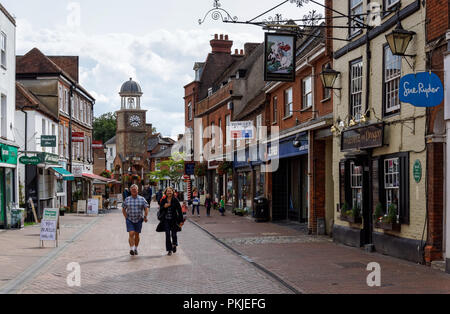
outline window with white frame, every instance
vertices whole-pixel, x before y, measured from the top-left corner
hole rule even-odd
[[[292,87],[284,91],[284,117],[288,117],[292,115],[293,109],[293,102]]]
[[[278,121],[278,98],[275,96],[273,99],[273,123],[277,123]]]
[[[215,124],[213,121],[211,124],[211,150],[215,149],[216,142],[215,141]]]
[[[5,33],[1,32],[1,36],[0,34],[1,40],[0,44],[1,54],[1,66],[5,68],[6,68],[7,64],[7,55],[6,51],[7,47],[6,48],[7,41],[7,37]]]
[[[400,163],[399,158],[393,158],[391,159],[386,159],[384,162],[384,183],[385,193],[386,209],[388,209],[391,204],[395,204],[399,209],[400,189]]]
[[[400,81],[401,75],[401,64],[402,60],[400,56],[394,56],[388,44],[384,48],[384,94],[385,114],[394,113],[400,109],[399,90]]]
[[[59,156],[63,156],[64,154],[64,146],[63,129],[63,125],[59,124],[58,127],[59,140],[58,141],[58,152]]]
[[[226,136],[226,144],[227,146],[231,144],[230,126],[231,124],[231,117],[230,115],[226,115]]]
[[[363,63],[361,58],[360,60],[354,61],[350,64],[350,113],[352,117],[359,121],[361,117],[362,113],[362,96],[363,74]]]
[[[363,195],[363,167],[361,166],[356,166],[354,162],[351,162],[350,167],[351,188],[352,192],[352,208],[356,208],[360,210],[362,209]]]
[[[160,158],[157,158],[155,164],[155,170],[158,171],[160,170],[160,166],[161,160]]]
[[[219,136],[219,142],[220,148],[222,147],[223,143],[223,138],[222,133],[223,135],[222,128],[222,119],[219,119],[219,124],[218,126],[220,131]]]
[[[7,138],[7,96],[2,94],[1,97],[1,108],[0,112],[1,116],[0,115],[1,133],[1,137]]]
[[[56,134],[56,128],[55,124],[52,123],[52,132],[51,130],[52,134],[51,135],[55,136]],[[52,147],[52,153],[55,154],[56,152],[56,147]]]
[[[64,126],[64,154],[65,158],[69,158],[69,130],[67,126]]]
[[[59,83],[58,85],[58,94],[59,106],[59,110],[61,110],[62,111],[64,107],[63,98],[64,100],[63,93],[63,88]]]
[[[64,88],[64,112],[67,114],[69,114],[69,93],[68,89]]]
[[[361,24],[357,22],[360,21],[362,22],[362,18],[357,15],[363,14],[363,1],[361,0],[349,0],[350,10],[350,17],[351,15],[350,22],[350,29],[349,33],[351,37],[361,31],[360,25],[361,27]]]
[[[387,10],[391,9],[393,7],[399,3],[400,3],[400,0],[384,0],[384,9]]]
[[[84,115],[84,104],[85,106],[84,100],[80,100],[79,102],[80,106],[79,105],[80,111],[80,120],[81,122],[85,122]]]
[[[257,140],[262,140],[262,114],[259,114],[256,118]]]
[[[188,104],[188,121],[191,121],[192,119],[192,104],[190,101]]]
[[[302,108],[308,108],[312,106],[312,80],[311,76],[308,77],[302,80]]]

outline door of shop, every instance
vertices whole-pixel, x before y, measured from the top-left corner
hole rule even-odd
[[[372,211],[370,207],[371,192],[370,181],[370,169],[368,159],[367,157],[361,157],[350,163],[350,170],[351,202],[352,208],[356,206],[361,210],[363,221],[363,227],[361,235],[361,244],[363,245],[372,243],[372,225],[371,221]]]

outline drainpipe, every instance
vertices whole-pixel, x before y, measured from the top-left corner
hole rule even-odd
[[[73,173],[72,164],[72,114],[72,105],[73,89],[73,85],[70,86],[69,101],[69,170],[72,174]],[[67,184],[67,200],[68,206],[72,206],[72,183],[70,180]]]
[[[307,185],[308,205],[308,228],[312,233],[311,226],[311,212],[312,208],[311,207],[312,203],[311,186],[311,179],[312,175],[311,170],[311,164],[313,160],[311,153],[312,153],[313,137],[314,131],[309,130],[308,133],[308,181]],[[312,102],[312,120],[316,119],[315,118],[315,67],[309,63],[309,57],[307,57],[306,64],[307,66],[311,67],[312,71],[311,80]],[[315,207],[315,201],[314,204]]]
[[[25,152],[25,156],[27,156],[27,146],[28,148],[27,141],[27,133],[28,129],[27,124],[28,120],[27,113],[24,109],[26,107],[22,107],[20,111],[24,113],[25,117],[25,137],[24,135],[25,140],[25,144],[24,148]],[[25,185],[24,183],[25,195],[25,199],[26,205],[28,202],[28,197],[29,195],[27,185],[27,165],[24,165],[25,169],[24,174]],[[19,188],[20,190],[20,187]]]

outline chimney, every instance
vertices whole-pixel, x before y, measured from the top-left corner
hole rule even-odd
[[[218,35],[216,34],[215,33],[214,39],[210,41],[210,42],[212,49],[212,53],[224,53],[231,54],[231,48],[233,44],[233,41],[228,40],[228,35],[225,35],[225,40],[223,34],[220,35],[220,39],[218,39]]]
[[[244,46],[244,52],[246,56],[250,55],[260,44],[258,43],[245,43]]]

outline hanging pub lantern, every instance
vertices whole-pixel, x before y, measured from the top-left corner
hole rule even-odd
[[[405,54],[405,53],[413,37],[417,33],[405,30],[402,26],[400,21],[398,21],[397,26],[392,32],[386,35],[386,39],[393,55],[402,56],[409,56]]]
[[[331,68],[330,64],[327,64],[327,65],[324,70],[320,73],[320,75],[324,88],[331,89],[336,89],[333,87],[337,78],[340,74],[341,73]]]

